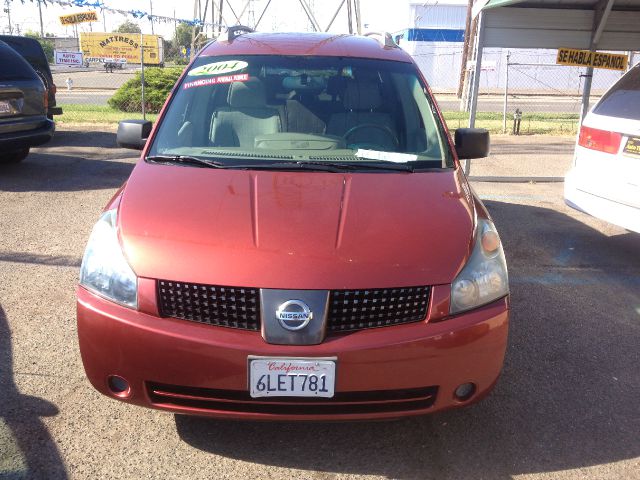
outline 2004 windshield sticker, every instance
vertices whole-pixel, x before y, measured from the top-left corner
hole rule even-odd
[[[248,66],[247,62],[239,60],[226,60],[228,61],[223,61],[207,64],[194,68],[188,72],[188,76],[202,76],[221,75],[239,71],[244,69]]]
[[[241,82],[247,81],[249,77],[247,73],[229,75],[230,73],[239,71],[247,68],[248,63],[240,60],[228,60],[208,64],[197,67],[188,72],[188,76],[207,76],[211,78],[200,79],[182,84],[184,89],[224,83]]]

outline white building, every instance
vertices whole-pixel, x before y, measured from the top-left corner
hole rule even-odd
[[[410,15],[409,28],[395,34],[401,47],[413,56],[432,88],[438,92],[456,92],[460,78],[461,58],[467,9],[467,0],[431,0],[424,2],[409,0]],[[506,74],[507,55],[509,55],[509,92],[514,93],[541,93],[571,95],[580,95],[585,68],[560,66],[556,65],[556,50],[540,49],[508,49],[491,48],[484,51],[479,91],[483,93],[503,91]],[[621,76],[621,72],[597,69],[594,72],[592,92],[596,94],[601,93]]]

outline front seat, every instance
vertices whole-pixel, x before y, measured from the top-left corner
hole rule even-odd
[[[396,135],[392,119],[388,113],[377,111],[382,105],[382,98],[378,83],[373,81],[364,81],[352,80],[347,82],[343,97],[343,106],[345,111],[332,114],[327,125],[327,133],[339,136],[345,136],[352,128],[359,126],[363,127],[353,131],[346,140],[350,144],[365,144],[374,145],[387,150],[395,150],[397,146],[395,141]],[[381,127],[376,129],[373,125]]]
[[[276,133],[281,131],[280,115],[277,109],[267,106],[265,88],[261,81],[254,79],[244,82],[235,82],[230,85],[227,100],[230,107],[222,107],[214,112],[211,125],[211,140],[214,146],[229,147],[240,147],[253,149],[255,137],[262,134]]]

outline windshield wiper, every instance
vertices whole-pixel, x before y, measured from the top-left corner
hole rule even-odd
[[[181,164],[212,168],[224,168],[228,166],[221,162],[191,156],[179,155],[156,155],[152,156],[147,156],[145,160],[156,163],[171,164]]]
[[[403,171],[414,172],[414,168],[410,165],[406,164],[400,164],[389,162],[384,164],[380,163],[359,162],[351,163],[335,163],[316,161],[297,161],[268,163],[238,164],[226,163],[202,158],[183,155],[157,155],[145,157],[147,161],[165,164],[180,164],[211,168],[241,169],[254,170],[267,170],[300,169],[317,171],[334,172],[352,171],[362,169],[371,169],[391,171]]]
[[[376,164],[360,162],[354,163],[333,163],[317,161],[293,161],[287,162],[268,163],[263,165],[259,164],[245,165],[229,165],[228,168],[245,169],[275,170],[286,169],[299,169],[330,172],[337,172],[350,171],[364,169],[372,169],[392,171],[404,171],[413,172],[414,168],[410,165],[404,164]]]

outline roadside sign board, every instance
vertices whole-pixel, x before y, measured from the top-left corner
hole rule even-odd
[[[80,48],[86,59],[91,62],[96,61],[102,62],[107,60],[111,63],[116,63],[124,61],[127,63],[140,63],[140,34],[116,33],[90,32],[80,32]],[[164,62],[162,37],[155,35],[143,35],[144,49],[144,64],[158,65]]]
[[[73,25],[81,23],[90,22],[94,22],[98,21],[97,13],[94,11],[88,11],[86,12],[82,12],[66,15],[60,16],[60,21],[62,25]]]
[[[624,54],[619,54],[603,52],[595,52],[587,50],[583,50],[564,48],[558,49],[556,63],[561,65],[589,67],[623,71],[627,70],[628,62],[628,56]]]
[[[77,52],[59,51],[55,50],[55,65],[79,66],[83,66],[83,56],[82,52]]]

